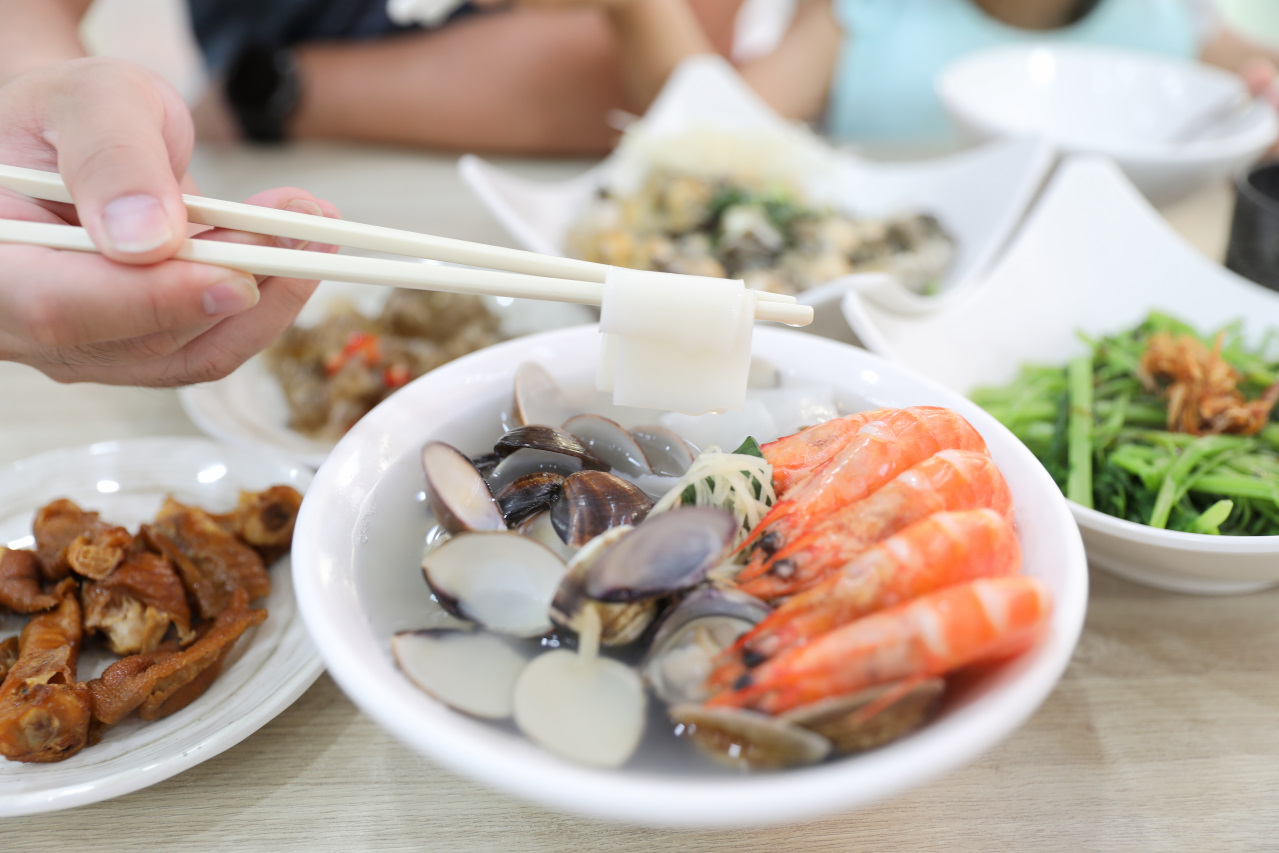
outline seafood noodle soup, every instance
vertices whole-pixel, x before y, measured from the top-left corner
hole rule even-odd
[[[1028,544],[1026,525],[1014,523],[1015,495],[1028,484],[1003,478],[974,427],[954,411],[928,406],[927,393],[889,394],[873,368],[846,375],[839,387],[811,381],[793,364],[780,368],[757,359],[744,411],[696,417],[616,407],[594,387],[590,364],[552,377],[538,365],[537,349],[510,386],[483,375],[484,395],[383,463],[384,473],[363,500],[353,556],[358,598],[375,634],[409,679],[497,736],[532,741],[571,761],[633,773],[720,776],[743,771],[742,752],[764,755],[755,765],[765,769],[835,760],[929,729],[931,720],[974,713],[991,685],[1012,683],[1024,670],[1049,618],[1051,599],[1040,582],[1023,578],[1049,557]],[[956,666],[909,666],[888,683],[842,683],[840,674],[804,669],[796,647],[827,642],[844,657],[860,642],[849,626],[892,617],[894,625],[917,618],[933,597],[988,583],[971,596],[984,609],[1008,580],[1038,608],[1022,636],[1004,639]],[[598,413],[645,446],[686,444],[687,458],[660,472],[623,472],[624,460],[602,465],[576,460],[567,476],[553,472],[555,497],[528,510],[500,469],[506,460],[543,452],[534,427],[567,425],[592,455],[608,456],[600,422],[579,417]],[[473,581],[480,569],[454,570],[450,552],[469,567],[486,558],[461,553],[467,542],[511,543],[507,526],[531,534],[533,563],[553,555],[550,612],[546,624],[485,630],[508,618],[489,593],[510,580]],[[656,594],[636,592],[630,578],[600,593],[602,566],[628,542],[630,560],[642,562],[641,534],[661,522],[668,532],[652,540],[694,539],[721,525],[725,535],[696,559],[708,564]],[[554,717],[566,716],[594,737],[591,725],[562,710],[596,688],[575,679],[581,659],[616,667],[627,707],[608,718],[635,716],[616,736],[633,744],[601,752],[559,732]],[[938,432],[937,444],[901,453],[873,479],[834,495],[811,484],[813,471],[832,469],[856,447],[878,448],[893,429],[911,437],[921,430]],[[594,505],[569,496],[572,482],[598,484],[618,474],[643,507],[600,535],[562,506]],[[841,567],[858,562],[893,579],[869,612],[813,612],[797,603],[827,596]],[[756,487],[762,520],[716,500],[713,474],[679,477],[718,447],[730,473]],[[922,578],[939,561],[934,543],[965,526],[980,528],[981,566],[938,579]],[[751,600],[725,609],[713,601],[709,615],[741,619],[734,628],[701,622],[694,640],[664,644],[680,624],[673,614],[698,597],[716,599],[724,590]],[[486,636],[499,639],[476,657],[439,664],[440,643],[487,643]],[[676,683],[692,646],[710,642],[714,653],[692,658],[692,694]],[[474,501],[450,498],[456,477],[470,485],[482,478],[490,491]],[[885,554],[918,547],[923,568],[898,571]],[[959,478],[975,496],[936,497],[927,475],[944,484]],[[785,717],[780,733],[737,730],[739,715],[750,725]],[[828,694],[859,696],[851,709],[819,706]],[[443,681],[451,668],[466,673],[464,696]],[[978,488],[975,465],[997,484]],[[764,453],[739,446],[749,437],[764,445]],[[768,752],[775,737],[783,739],[781,759]],[[765,471],[769,486],[751,480],[751,471]],[[799,676],[783,685],[781,679],[793,663]],[[636,618],[636,601],[656,603]],[[535,462],[529,471],[543,475],[552,467]],[[572,536],[581,536],[576,549],[560,548]],[[849,633],[848,647],[827,638]],[[997,657],[999,665],[962,668]],[[610,512],[623,502],[610,492]],[[843,721],[861,714],[851,732]],[[548,519],[534,532],[539,512]]]

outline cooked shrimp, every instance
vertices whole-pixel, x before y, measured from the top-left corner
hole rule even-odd
[[[856,435],[859,429],[869,421],[889,413],[890,409],[877,409],[830,420],[762,445],[761,450],[765,458],[773,466],[773,484],[777,497],[781,497],[792,487],[806,478],[818,468],[841,451]]]
[[[933,591],[977,578],[1013,575],[1021,569],[1021,550],[1015,532],[1002,514],[988,508],[968,511],[935,513],[874,545],[819,584],[787,600],[736,642],[708,680],[711,684],[725,688],[741,675],[744,666],[755,666],[793,646],[815,641],[823,634],[869,614]]]
[[[956,585],[865,617],[782,654],[740,679],[734,690],[714,696],[706,704],[744,707],[775,714],[825,698],[846,694],[882,683],[940,676],[970,664],[997,660],[1017,654],[1032,645],[1047,625],[1052,601],[1047,587],[1036,578],[1018,577],[980,579]]]
[[[791,595],[813,586],[874,544],[935,512],[990,508],[1011,520],[1012,508],[1011,493],[998,468],[987,454],[964,450],[943,450],[906,470],[862,500],[840,509],[809,531],[772,554],[757,548],[748,564],[735,578],[742,590],[768,601]]]
[[[759,539],[759,547],[770,552],[837,508],[863,498],[903,471],[943,449],[961,449],[986,452],[985,443],[973,427],[961,416],[949,409],[938,407],[912,407],[891,411],[864,424],[842,450],[791,491],[772,508],[743,544]]]

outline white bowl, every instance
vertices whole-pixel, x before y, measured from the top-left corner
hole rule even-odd
[[[1185,243],[1136,191],[1111,162],[1098,158],[1076,157],[1064,161],[1016,240],[990,276],[962,302],[930,317],[902,317],[849,294],[844,301],[845,318],[867,347],[960,392],[1011,380],[1022,363],[1062,364],[1084,350],[1078,331],[1092,336],[1112,333],[1139,323],[1151,309],[1163,310],[1207,331],[1239,318],[1247,336],[1254,341],[1268,328],[1279,326],[1279,295],[1223,269]],[[1279,537],[1212,536],[1153,529],[1071,503],[1093,565],[1156,587],[1189,593],[1236,593],[1279,584]]]
[[[1051,168],[1055,152],[1042,138],[1004,140],[976,150],[936,160],[887,164],[867,160],[836,150],[777,115],[746,86],[728,64],[718,58],[700,57],[681,64],[643,119],[629,130],[623,146],[594,168],[570,180],[554,183],[531,181],[511,174],[469,154],[458,162],[461,176],[522,247],[546,254],[564,255],[566,236],[600,187],[628,181],[647,166],[646,157],[666,139],[686,138],[692,131],[729,131],[747,142],[745,155],[800,184],[808,196],[856,216],[877,217],[906,212],[932,213],[956,242],[956,256],[935,297],[919,295],[881,274],[843,277],[802,295],[801,300],[816,307],[833,301],[849,287],[865,287],[882,303],[906,312],[931,311],[952,294],[962,290],[989,265],[1010,236]]]
[[[599,770],[562,761],[507,728],[486,724],[448,709],[412,685],[394,666],[388,641],[395,631],[420,627],[433,606],[418,568],[427,528],[419,455],[422,444],[433,436],[457,442],[468,452],[480,450],[499,433],[497,413],[510,404],[513,371],[526,360],[541,362],[562,384],[590,383],[598,356],[598,330],[592,325],[518,339],[472,354],[415,381],[379,406],[342,439],[317,474],[299,518],[293,556],[299,606],[332,676],[357,706],[411,748],[456,771],[504,791],[566,811],[625,822],[670,826],[728,826],[791,821],[874,802],[925,782],[972,759],[1014,731],[1048,695],[1067,664],[1081,629],[1087,599],[1087,573],[1079,534],[1056,487],[1041,466],[1011,434],[972,403],[871,354],[814,336],[767,327],[756,330],[755,353],[773,362],[788,377],[799,376],[835,387],[850,407],[941,403],[962,412],[980,430],[1013,490],[1027,573],[1043,579],[1054,593],[1055,609],[1045,641],[1024,655],[985,674],[947,703],[939,717],[912,736],[865,755],[798,770],[745,776],[716,769],[687,749],[658,754],[642,751],[620,770]]]
[[[1114,159],[1142,192],[1155,203],[1170,202],[1213,180],[1220,180],[1259,158],[1275,141],[1279,126],[1272,107],[1257,101],[1247,101],[1243,82],[1236,76],[1206,65],[1113,48],[1066,45],[1019,45],[977,52],[955,62],[940,73],[935,87],[945,107],[966,135],[980,141],[1011,134],[1044,134],[1064,153],[1104,154]],[[1199,119],[1237,102],[1239,108],[1195,135],[1182,136]]]

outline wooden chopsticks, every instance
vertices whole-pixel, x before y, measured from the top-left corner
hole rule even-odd
[[[185,241],[175,256],[181,259],[233,268],[254,274],[324,279],[429,290],[601,305],[607,265],[472,242],[201,197],[183,195],[189,221],[197,224],[426,259],[480,269],[407,261],[357,257],[193,239]],[[64,250],[97,252],[87,232],[79,227],[0,219],[0,243],[23,243]],[[70,195],[58,174],[0,164],[0,186],[42,200],[71,203]],[[756,319],[801,326],[812,323],[813,308],[795,303],[794,297],[756,291]]]

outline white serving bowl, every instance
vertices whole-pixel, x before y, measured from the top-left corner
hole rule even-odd
[[[874,162],[834,148],[777,115],[753,93],[728,64],[718,58],[697,57],[680,66],[642,120],[630,128],[624,145],[594,168],[570,180],[552,183],[523,179],[470,154],[460,159],[460,175],[523,248],[547,254],[564,255],[567,235],[601,186],[630,182],[648,166],[648,157],[670,139],[684,139],[694,132],[729,132],[742,141],[738,155],[798,183],[808,197],[859,217],[883,217],[908,211],[935,215],[955,242],[956,255],[935,296],[922,296],[881,274],[848,275],[802,294],[800,300],[815,306],[835,305],[844,290],[859,286],[885,305],[907,313],[933,310],[983,272],[1012,234],[1052,166],[1054,151],[1046,141],[1036,138],[1002,140],[979,149],[935,160],[897,163]]]
[[[394,632],[421,627],[434,608],[418,567],[428,526],[419,456],[427,438],[450,440],[470,453],[486,448],[499,433],[498,413],[511,405],[513,370],[526,360],[541,363],[566,387],[590,383],[598,357],[598,330],[590,326],[521,338],[469,355],[406,386],[370,413],[343,438],[320,469],[299,517],[293,555],[299,607],[333,678],[361,709],[405,744],[445,766],[491,786],[558,809],[611,820],[658,826],[727,826],[786,822],[871,803],[925,782],[967,762],[1013,732],[1049,694],[1067,664],[1081,630],[1087,599],[1087,574],[1081,540],[1064,501],[1046,472],[1011,434],[972,403],[876,356],[815,336],[771,328],[756,329],[755,353],[775,363],[783,375],[831,385],[849,408],[935,404],[951,406],[969,418],[985,438],[1013,491],[1026,573],[1045,580],[1056,602],[1049,632],[1033,650],[984,674],[949,698],[939,716],[915,734],[863,756],[790,771],[741,776],[715,767],[689,749],[641,750],[620,770],[601,770],[569,763],[539,748],[507,726],[487,724],[449,709],[412,685],[396,668],[388,647]]]
[[[1231,273],[1187,245],[1135,190],[1113,163],[1099,158],[1076,157],[1064,161],[1016,239],[992,274],[961,303],[929,317],[902,317],[849,294],[844,301],[845,318],[866,347],[959,392],[1010,381],[1023,363],[1062,364],[1086,349],[1078,333],[1097,336],[1133,327],[1154,308],[1179,317],[1205,331],[1242,319],[1246,336],[1255,342],[1267,328],[1279,327],[1279,294]],[[1279,537],[1212,536],[1153,529],[1071,503],[1093,565],[1148,585],[1188,593],[1237,593],[1279,585]]]
[[[1275,141],[1279,128],[1273,109],[1260,101],[1247,101],[1243,82],[1236,76],[1210,66],[1131,51],[1089,46],[1040,44],[1002,47],[974,53],[946,67],[935,82],[940,99],[963,133],[974,140],[988,140],[1007,135],[1041,134],[1065,154],[1082,153],[1102,154],[1113,158],[1143,193],[1156,204],[1172,201],[1214,180],[1220,180],[1259,158]],[[1239,108],[1193,135],[1185,135],[1191,125],[1236,103]]]

